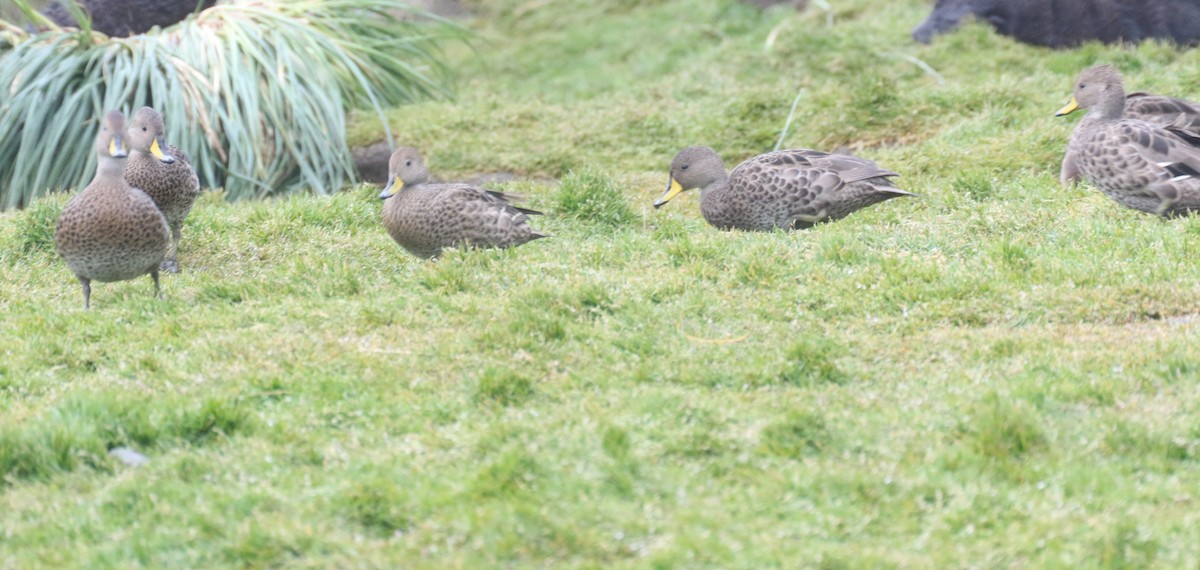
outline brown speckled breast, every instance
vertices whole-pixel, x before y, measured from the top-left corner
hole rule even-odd
[[[55,235],[56,248],[76,275],[101,282],[131,279],[148,273],[157,268],[169,248],[170,232],[165,219],[152,200],[144,193],[131,189],[90,186],[69,201],[59,217]]]
[[[172,145],[168,145],[165,150],[176,159],[174,163],[166,164],[146,153],[133,153],[127,160],[125,177],[130,186],[142,190],[150,197],[163,213],[171,227],[177,227],[187,216],[200,192],[198,177],[191,165],[187,155]]]

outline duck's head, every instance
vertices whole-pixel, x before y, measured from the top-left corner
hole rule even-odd
[[[1098,109],[1106,116],[1117,118],[1123,114],[1125,102],[1125,95],[1122,78],[1119,72],[1112,65],[1098,65],[1083,71],[1079,76],[1075,84],[1073,96],[1069,102],[1057,112],[1055,116],[1063,116],[1080,109]]]
[[[125,142],[125,116],[119,111],[113,110],[106,113],[101,122],[101,127],[96,139],[95,150],[101,158],[125,158],[127,154]]]
[[[165,128],[163,119],[160,114],[150,107],[142,107],[133,116],[128,128],[128,139],[131,151],[149,154],[164,163],[169,164],[175,162],[175,158],[164,150],[165,146],[164,137]]]
[[[704,146],[691,146],[680,151],[673,159],[670,169],[670,176],[666,191],[654,203],[654,207],[658,208],[664,205],[680,193],[695,188],[703,188],[725,176],[724,164],[718,154],[711,148]]]
[[[389,161],[389,176],[385,187],[379,196],[380,199],[386,199],[394,195],[406,186],[412,187],[425,183],[428,178],[428,172],[420,153],[414,147],[401,147],[394,151]]]

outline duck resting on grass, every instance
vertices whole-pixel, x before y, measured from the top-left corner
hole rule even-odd
[[[897,197],[915,195],[894,186],[889,179],[899,174],[879,167],[872,161],[852,156],[805,149],[782,150],[755,156],[738,165],[731,173],[727,173],[722,160],[711,147],[691,146],[680,151],[671,162],[668,190],[653,204],[657,209],[684,191],[701,188],[700,206],[703,216],[712,225],[720,229],[735,229],[757,231],[804,229],[822,222],[837,220],[865,207]]]
[[[429,173],[419,152],[413,147],[402,147],[394,151],[389,161],[389,175],[387,183],[379,197],[384,200],[383,219],[387,231],[398,244],[414,255],[424,258],[438,257],[445,248],[463,247],[472,248],[508,248],[550,236],[530,228],[529,215],[542,215],[536,211],[513,205],[515,196],[466,184],[428,184]]]
[[[1088,112],[1075,128],[1066,154],[1073,159],[1081,175],[1120,205],[1165,217],[1184,215],[1200,208],[1200,138],[1184,129],[1171,125],[1165,126],[1124,116],[1126,101],[1122,78],[1116,69],[1108,65],[1101,65],[1084,70],[1076,82],[1072,99],[1055,115],[1062,116],[1083,108]]]
[[[1177,98],[1140,92],[1127,94],[1123,114],[1124,118],[1136,119],[1183,131],[1195,137],[1200,137],[1200,104]],[[1079,169],[1069,149],[1063,159],[1060,174],[1060,181],[1063,186],[1069,186],[1081,180]]]
[[[97,171],[91,183],[67,203],[57,221],[55,236],[56,249],[81,283],[86,308],[90,308],[91,281],[108,282],[133,279],[149,273],[154,283],[156,295],[161,297],[159,282],[159,267],[170,246],[171,238],[167,221],[152,199],[143,192],[130,186],[125,179],[125,118],[119,111],[112,111],[105,115],[94,148],[99,157]]]

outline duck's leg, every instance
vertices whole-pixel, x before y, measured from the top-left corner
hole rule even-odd
[[[171,225],[172,237],[170,248],[166,256],[159,266],[161,270],[168,273],[179,273],[180,269],[177,259],[178,247],[181,235],[181,222],[177,222]]]
[[[91,279],[76,275],[81,284],[82,288],[83,295],[85,300],[85,310],[90,309],[90,295],[91,291],[90,286],[90,280]]]
[[[150,274],[153,280],[155,289],[155,295],[159,300],[163,299],[160,288],[159,269],[158,267],[155,267],[150,270]]]

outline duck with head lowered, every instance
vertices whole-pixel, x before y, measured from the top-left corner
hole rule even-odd
[[[671,162],[668,188],[653,205],[659,208],[684,191],[700,187],[700,212],[710,224],[718,228],[759,231],[808,228],[818,223],[840,219],[855,211],[892,198],[914,195],[894,186],[889,179],[899,174],[879,167],[871,161],[853,156],[803,149],[782,150],[755,156],[739,164],[731,173],[727,173],[722,159],[711,147],[693,146],[681,150]]]

